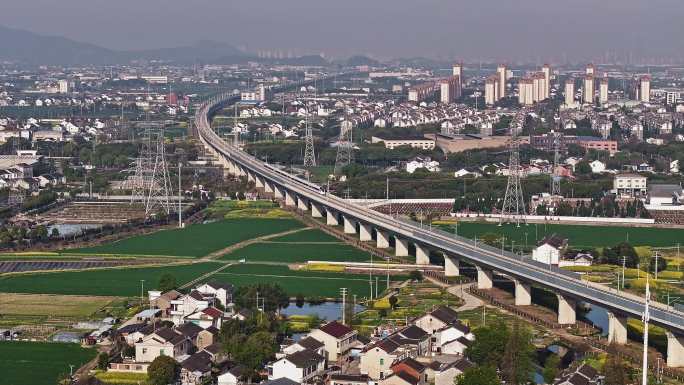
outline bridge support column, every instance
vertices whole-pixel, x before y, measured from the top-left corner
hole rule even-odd
[[[558,300],[558,323],[562,325],[572,324],[576,324],[576,303],[573,299],[557,294]]]
[[[264,183],[264,191],[268,193],[273,193],[274,191],[274,186],[269,182],[265,180]]]
[[[387,232],[382,231],[378,229],[376,229],[376,248],[383,249],[388,248],[389,246],[389,236]]]
[[[403,257],[408,256],[408,241],[406,240],[395,237],[395,256],[399,257]]]
[[[308,204],[306,199],[301,197],[302,196],[298,196],[297,199],[297,208],[303,211],[308,211],[309,209]]]
[[[296,205],[295,196],[291,192],[286,190],[285,193],[285,205],[288,206],[294,206]]]
[[[323,217],[323,212],[321,209],[321,207],[313,202],[311,202],[311,205],[312,217],[319,218]]]
[[[264,180],[260,177],[257,176],[255,179],[255,184],[256,188],[264,188]]]
[[[425,247],[417,243],[415,244],[416,254],[416,264],[419,265],[429,265],[430,263],[429,254],[429,250]]]
[[[513,280],[515,287],[515,306],[529,306],[532,304],[531,297],[531,285],[523,283],[519,280],[515,279]]]
[[[458,260],[453,258],[446,255],[444,256],[445,264],[445,276],[448,277],[452,277],[459,276],[460,274],[460,267],[459,262]]]
[[[274,185],[273,187],[274,193],[274,197],[277,199],[283,199],[285,198],[285,194],[283,189],[279,187]]]
[[[347,216],[343,216],[344,228],[344,233],[349,234],[355,234],[356,232],[356,222],[348,217]]]
[[[484,269],[476,265],[477,273],[477,289],[489,289],[493,288],[493,284],[492,271]]]
[[[667,350],[667,367],[684,367],[684,336],[678,336],[670,332],[666,332],[668,341]]]
[[[364,242],[367,241],[372,241],[372,229],[370,225],[369,224],[359,223],[359,231],[360,241]]]
[[[255,175],[253,173],[249,172],[247,172],[247,178],[248,182],[255,182]]]
[[[627,343],[627,318],[623,317],[618,317],[615,313],[611,312],[607,312],[608,316],[608,341],[623,345]]]
[[[327,225],[332,226],[338,226],[339,224],[338,218],[336,214],[332,211],[331,210],[326,208],[326,221]]]

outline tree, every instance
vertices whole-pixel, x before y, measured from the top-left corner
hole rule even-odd
[[[388,300],[389,303],[392,309],[394,309],[395,308],[397,303],[398,303],[398,298],[395,296],[390,296]]]
[[[158,290],[165,292],[175,289],[177,286],[177,281],[174,275],[173,275],[169,273],[164,273],[161,277],[158,284]]]
[[[148,376],[148,380],[151,385],[165,385],[174,382],[179,373],[179,367],[176,361],[172,357],[161,355],[152,361],[147,370]]]
[[[535,349],[531,342],[532,336],[529,330],[523,326],[519,322],[515,322],[507,340],[501,364],[502,374],[507,383],[516,385],[529,383],[530,375],[533,370],[533,354]]]
[[[53,227],[51,231],[51,237],[59,237],[59,231],[57,227]]]
[[[305,302],[305,298],[303,294],[299,293],[296,296],[295,303],[297,307],[301,308],[303,307]]]
[[[656,258],[650,258],[649,266],[650,272],[660,272],[667,269],[667,261],[665,258],[661,257],[657,259],[657,267],[656,264]]]
[[[109,355],[104,352],[100,352],[98,356],[97,365],[98,369],[102,370],[106,370],[108,366],[109,360]]]
[[[474,333],[475,337],[475,341],[467,348],[465,354],[470,360],[479,365],[490,365],[495,367],[501,362],[509,334],[509,327],[502,321],[500,320],[493,324],[475,329]]]
[[[590,165],[589,162],[585,161],[581,161],[576,164],[575,168],[575,172],[580,175],[588,175],[592,173],[592,170]]]
[[[246,375],[250,380],[250,384],[252,379],[258,372],[266,361],[273,357],[276,351],[276,346],[274,338],[269,332],[261,331],[250,335],[241,347],[235,356],[236,361],[245,366],[246,370]]]
[[[545,383],[549,384],[553,383],[553,382],[557,375],[559,370],[560,361],[560,357],[556,354],[550,354],[547,358],[544,364],[544,368],[542,373]]]
[[[603,373],[605,377],[603,384],[606,385],[626,385],[628,382],[627,371],[627,367],[622,360],[617,354],[617,350],[614,344],[611,344],[608,348],[608,356],[604,365]]]
[[[410,280],[417,281],[422,281],[423,279],[423,274],[418,270],[414,270],[410,272],[409,275]]]
[[[455,385],[500,385],[501,383],[497,375],[496,369],[492,366],[486,365],[488,366],[479,366],[468,368],[454,380]]]

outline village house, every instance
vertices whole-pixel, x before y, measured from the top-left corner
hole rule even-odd
[[[450,325],[458,321],[458,313],[454,310],[445,306],[441,306],[428,313],[413,320],[413,324],[430,334],[434,334],[435,331]]]
[[[144,337],[139,342],[135,343],[136,355],[136,362],[143,363],[147,363],[151,362],[160,355],[166,355],[175,359],[186,354],[192,345],[191,341],[181,333],[166,327],[164,327]]]
[[[269,379],[286,378],[299,383],[308,383],[312,382],[313,378],[320,375],[324,372],[326,359],[324,357],[312,351],[306,350],[302,350],[283,357],[277,360],[268,366]]]
[[[567,248],[568,240],[555,234],[546,237],[540,241],[535,249],[533,249],[532,258],[535,261],[551,265],[558,265],[563,251]]]
[[[349,327],[336,321],[332,321],[318,328],[311,331],[308,336],[313,338],[323,343],[325,347],[326,359],[331,362],[337,361],[345,356],[351,348],[359,344],[357,337],[357,332]]]

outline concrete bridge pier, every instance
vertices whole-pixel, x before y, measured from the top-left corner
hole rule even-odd
[[[264,180],[264,191],[267,193],[272,193],[274,192],[274,188],[273,184],[268,181]]]
[[[285,193],[285,205],[288,206],[292,206],[290,207],[296,206],[296,199],[293,193],[289,191],[286,190]]]
[[[309,210],[308,203],[306,199],[300,196],[298,196],[297,199],[297,205],[298,209],[305,212]]]
[[[395,237],[395,256],[400,257],[405,257],[409,255],[408,250],[408,241],[404,239],[398,238],[400,237]]]
[[[477,272],[477,289],[493,289],[493,277],[492,279],[493,271],[483,269],[482,267],[476,266]]]
[[[575,324],[576,322],[576,303],[573,299],[557,294],[558,300],[558,323],[562,325]]]
[[[668,343],[667,348],[667,367],[684,367],[684,336],[674,334],[668,331],[667,334]]]
[[[257,176],[255,179],[255,187],[258,188],[264,188],[264,181],[261,177]]]
[[[253,173],[249,172],[245,173],[247,174],[247,178],[248,182],[256,182],[255,179],[255,175]]]
[[[458,260],[449,256],[445,254],[444,256],[445,266],[445,276],[448,277],[452,277],[459,276],[460,274],[460,264]]]
[[[612,312],[607,312],[608,316],[608,341],[623,345],[627,343],[627,318],[618,316]]]
[[[338,218],[336,214],[331,210],[326,208],[326,224],[330,226],[338,226],[339,224]]]
[[[274,185],[274,197],[277,199],[284,199],[285,197],[285,193],[283,189],[281,187],[277,186]]]
[[[532,303],[531,289],[531,285],[524,283],[517,279],[513,280],[515,287],[515,306],[530,306]]]
[[[311,205],[312,217],[317,218],[322,218],[323,216],[323,211],[321,207],[317,204],[313,202],[311,202]]]
[[[429,254],[429,250],[425,247],[417,243],[415,243],[416,255],[416,264],[419,265],[429,265],[430,263]]]
[[[346,216],[343,216],[344,232],[344,233],[349,234],[355,234],[356,232],[356,222],[352,219]]]
[[[372,228],[369,224],[359,223],[359,231],[360,241],[364,242],[367,241],[372,241]]]
[[[376,248],[382,249],[389,248],[389,236],[387,232],[376,229]]]

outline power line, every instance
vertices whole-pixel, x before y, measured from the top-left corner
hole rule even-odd
[[[353,125],[350,120],[345,119],[340,126],[340,133],[337,150],[336,160],[333,175],[340,175],[342,168],[352,163],[354,158],[353,149]]]

